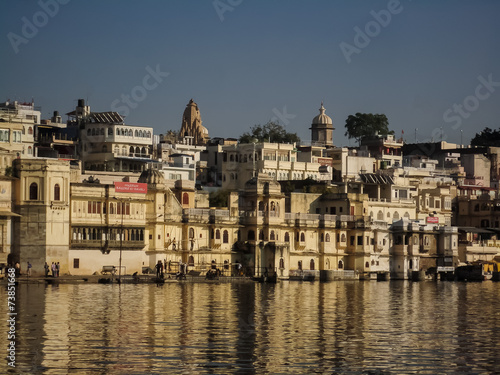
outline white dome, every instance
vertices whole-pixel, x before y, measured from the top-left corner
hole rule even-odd
[[[333,123],[331,118],[325,114],[325,109],[322,101],[321,106],[320,110],[319,108],[320,114],[314,118],[312,122],[312,125],[332,125]]]

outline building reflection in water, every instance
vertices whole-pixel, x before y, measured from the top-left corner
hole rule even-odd
[[[496,330],[500,303],[497,284],[492,283],[406,282],[334,282],[328,283],[284,282],[274,285],[244,282],[212,284],[175,283],[162,285],[44,285],[34,284],[18,286],[17,365],[20,372],[53,374],[78,373],[244,373],[303,373],[308,371],[361,373],[365,371],[434,373],[439,372],[469,373],[493,372],[499,366],[500,336]],[[2,304],[0,312],[7,316],[7,305]],[[1,288],[0,295],[6,300],[6,288]]]

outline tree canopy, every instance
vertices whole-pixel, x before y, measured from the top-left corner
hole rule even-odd
[[[279,143],[287,143],[300,142],[300,138],[298,137],[296,133],[291,133],[287,132],[285,128],[281,125],[277,123],[271,121],[263,125],[255,125],[251,128],[251,132],[246,132],[241,135],[239,139],[240,143],[266,142]]]
[[[345,135],[349,138],[355,138],[359,143],[363,137],[371,137],[377,134],[381,135],[394,134],[394,131],[390,131],[388,127],[388,120],[386,116],[382,114],[361,113],[357,113],[354,115],[349,115],[346,121],[345,127],[346,129]]]
[[[478,133],[474,137],[471,141],[471,145],[478,146],[500,146],[500,128],[497,130],[493,130],[487,127]]]

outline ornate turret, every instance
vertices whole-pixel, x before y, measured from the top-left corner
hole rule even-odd
[[[313,144],[325,146],[333,146],[333,129],[334,131],[333,123],[331,118],[325,114],[325,109],[321,101],[321,106],[319,110],[320,114],[313,118],[311,128],[311,137]]]

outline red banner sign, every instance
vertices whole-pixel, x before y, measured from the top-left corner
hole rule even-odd
[[[317,162],[322,165],[332,166],[333,164],[333,163],[332,159],[328,158],[319,158],[318,157]]]
[[[121,182],[114,182],[115,190],[115,192],[132,193],[137,193],[146,194],[147,192],[147,184],[145,183],[141,183]]]
[[[437,217],[427,217],[426,220],[427,223],[439,223],[439,218]]]

